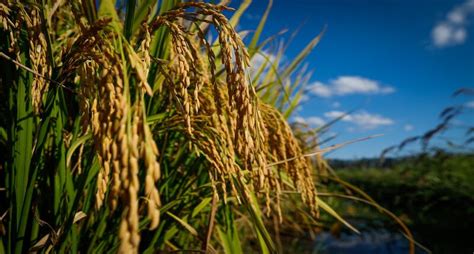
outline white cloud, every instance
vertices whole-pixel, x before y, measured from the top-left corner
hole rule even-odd
[[[322,97],[330,97],[334,94],[333,93],[330,88],[326,85],[318,81],[315,82],[309,85],[308,90],[312,93]]]
[[[392,119],[376,114],[371,114],[365,111],[348,115],[341,118],[341,121],[352,123],[363,129],[373,129],[381,126],[385,126],[394,124],[394,121]],[[338,111],[329,111],[324,114],[325,117],[334,119],[343,116],[346,112]]]
[[[297,116],[293,118],[294,121],[298,123],[307,124],[311,126],[316,127],[324,125],[326,123],[322,118],[313,116],[314,117],[308,117],[304,118],[299,116]]]
[[[341,105],[341,103],[336,101],[337,102],[333,102],[331,106],[335,108],[339,108]]]
[[[414,128],[414,126],[410,124],[405,124],[403,128],[404,130],[408,132],[413,130]]]
[[[467,30],[466,28],[468,25],[467,19],[474,13],[474,0],[466,0],[464,3],[454,8],[448,12],[445,19],[437,24],[432,30],[431,34],[432,40],[433,45],[439,48],[447,47],[452,46],[463,44],[466,40],[467,36]]]
[[[432,35],[434,45],[438,47],[444,47],[458,45],[464,43],[466,38],[466,30],[462,27],[457,27],[451,24],[447,23],[441,23],[433,28]]]
[[[322,118],[318,117],[309,117],[305,120],[309,123],[308,124],[315,126],[321,126],[325,124],[325,122]]]
[[[302,94],[300,98],[300,101],[301,103],[306,102],[310,100],[310,97],[308,95],[304,94]]]
[[[470,101],[466,103],[465,102],[465,107],[470,108],[474,108],[474,101]]]
[[[464,13],[458,9],[454,9],[456,10],[453,10],[447,14],[447,19],[452,23],[457,24],[461,24],[465,22],[465,18],[466,18]]]
[[[393,87],[380,85],[380,82],[366,78],[358,76],[341,76],[336,79],[332,80],[327,84],[317,81],[309,85],[308,90],[312,93],[318,96],[323,97],[341,96],[345,95],[354,94],[386,94],[394,92],[395,90]]]
[[[335,111],[326,112],[324,115],[325,117],[330,118],[337,118],[342,116],[347,113],[345,112],[339,111],[333,110]],[[351,116],[347,115],[346,114],[345,118],[349,118]]]
[[[305,118],[299,116],[295,116],[294,118],[293,116],[293,121],[297,123],[303,123],[307,122],[305,120]]]

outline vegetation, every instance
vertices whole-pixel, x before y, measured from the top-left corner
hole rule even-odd
[[[269,225],[279,225],[294,202],[301,203],[290,192],[298,193],[304,206],[297,214],[313,221],[318,217],[320,208],[349,226],[341,217],[318,196],[316,189],[316,174],[325,167],[321,157],[310,158],[304,154],[304,141],[296,138],[286,120],[298,104],[306,74],[300,66],[305,57],[319,41],[320,36],[315,37],[295,59],[284,66],[280,65],[283,48],[278,51],[279,56],[274,63],[266,63],[250,78],[247,68],[252,58],[261,53],[268,40],[261,42],[259,38],[268,14],[267,9],[247,48],[234,28],[250,2],[245,0],[229,21],[224,14],[230,10],[227,6],[197,2],[161,1],[84,1],[6,1],[0,4],[0,176],[0,253],[49,252],[87,253],[179,251],[242,253],[249,246],[263,253],[276,252],[282,245],[276,245],[268,229]],[[252,241],[256,246],[247,245],[245,241]]]
[[[452,154],[441,151],[432,155],[421,154],[416,156],[404,158],[389,168],[371,167],[348,167],[337,171],[341,178],[361,188],[382,205],[400,216],[412,230],[417,240],[435,253],[463,252],[469,250],[469,232],[474,225],[474,189],[472,185],[474,178],[474,160],[473,154]],[[373,209],[369,210],[365,207],[358,206],[356,216],[353,212],[350,216],[355,217],[376,228],[384,227],[391,228],[393,223],[385,217],[377,215]],[[347,209],[347,205],[342,205],[337,210]]]
[[[318,129],[310,129],[300,124],[289,125],[288,120],[298,105],[311,74],[302,63],[321,38],[324,31],[314,37],[293,60],[284,59],[285,46],[268,47],[277,36],[261,39],[272,0],[254,31],[235,31],[240,19],[252,1],[246,0],[235,10],[227,7],[227,0],[217,4],[196,1],[116,0],[44,0],[40,1],[3,1],[0,5],[0,180],[0,253],[48,252],[127,253],[183,252],[242,253],[308,252],[314,250],[314,239],[323,229],[337,235],[343,229],[357,233],[369,223],[357,223],[359,219],[375,223],[395,224],[408,240],[410,253],[415,251],[413,236],[405,223],[416,229],[416,238],[437,250],[418,229],[436,225],[440,231],[454,230],[453,225],[473,226],[472,149],[462,154],[431,151],[416,157],[386,158],[381,170],[378,160],[354,162],[340,161],[327,163],[321,155],[346,144],[320,148],[333,138],[319,139],[339,118]],[[401,150],[409,142],[421,141],[425,149],[432,138],[445,131],[464,108],[451,106],[442,113],[440,125],[419,137],[414,137],[385,151]],[[468,127],[466,145],[472,144],[472,126]],[[250,64],[258,57],[266,60],[258,67]],[[464,89],[455,94],[471,94],[472,90]],[[335,173],[329,164],[340,169]],[[363,203],[354,210],[354,203]]]

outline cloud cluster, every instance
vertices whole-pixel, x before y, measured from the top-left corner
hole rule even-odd
[[[354,94],[386,94],[394,92],[395,90],[393,87],[381,85],[378,81],[373,80],[358,76],[341,76],[333,80],[330,80],[327,84],[317,81],[309,85],[308,90],[311,93],[321,97],[325,97],[340,96]]]
[[[307,124],[314,127],[318,127],[323,125],[327,122],[325,120],[319,117],[315,117],[315,116],[304,118],[299,116],[295,116],[293,120],[298,123]]]
[[[410,124],[405,124],[403,128],[404,130],[408,132],[413,130],[414,128],[414,126]]]
[[[474,100],[472,101],[468,101],[470,102],[465,103],[465,107],[469,108],[473,108],[474,110]]]
[[[362,129],[374,129],[381,126],[385,126],[394,124],[394,121],[392,119],[375,114],[371,114],[365,111],[361,111],[361,112],[343,116],[346,112],[338,111],[329,111],[324,114],[325,117],[334,119],[342,116],[341,121],[352,123],[356,125]]]
[[[317,127],[321,126],[325,124],[329,121],[338,118],[343,117],[339,120],[341,121],[350,123],[363,130],[368,130],[377,128],[383,126],[393,125],[394,121],[391,119],[377,114],[373,114],[363,111],[356,113],[346,115],[346,112],[334,110],[324,113],[324,118],[314,116],[308,117],[295,116],[292,120],[297,123],[307,124],[313,127]],[[413,129],[413,126],[406,127],[405,125],[405,129],[409,128]]]
[[[309,92],[318,96],[327,98],[335,96],[340,96],[356,94],[385,94],[392,93],[396,90],[393,87],[384,85],[377,81],[358,76],[340,76],[335,79],[331,80],[326,84],[318,81],[311,84],[307,88]],[[305,118],[301,117],[294,117],[295,122],[305,123],[312,126],[320,126],[333,119],[341,117],[341,121],[350,123],[361,129],[365,130],[374,129],[381,126],[385,126],[395,124],[392,119],[377,114],[373,114],[363,111],[347,115],[342,111],[335,110],[324,113],[324,118],[318,117],[309,117]],[[338,108],[342,105],[337,101],[330,104],[334,109]]]
[[[459,45],[464,43],[467,37],[467,30],[466,28],[468,24],[467,20],[474,12],[474,0],[467,0],[462,4],[454,8],[447,14],[445,19],[437,24],[432,30],[431,37],[432,35],[432,42],[435,47],[441,48],[451,46]]]

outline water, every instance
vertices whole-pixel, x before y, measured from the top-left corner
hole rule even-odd
[[[382,254],[397,253],[408,253],[409,249],[409,242],[402,234],[395,231],[390,231],[385,228],[374,227],[370,228],[361,226],[359,229],[364,228],[360,235],[353,233],[342,232],[338,238],[329,233],[325,232],[317,236],[312,248],[312,253],[329,253],[333,254],[346,253],[354,254],[365,253],[378,253]],[[471,228],[463,228],[459,226],[452,229],[438,228],[434,225],[430,225],[423,227],[412,227],[411,229],[415,239],[416,240],[434,253],[445,253],[449,254],[456,253],[474,253],[474,245]],[[415,253],[428,253],[423,249],[415,246]]]
[[[370,253],[388,254],[397,253],[408,253],[409,249],[409,242],[404,236],[398,233],[394,233],[383,229],[373,230],[362,232],[360,235],[343,233],[338,238],[329,233],[323,233],[318,236],[315,243],[315,253],[332,253],[336,254],[341,253],[361,254]],[[423,253],[422,251],[418,253]]]

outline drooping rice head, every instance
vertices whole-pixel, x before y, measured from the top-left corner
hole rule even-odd
[[[159,225],[161,200],[157,184],[160,179],[159,151],[156,142],[157,136],[147,122],[149,104],[161,98],[167,98],[172,104],[165,106],[165,110],[171,113],[180,126],[181,131],[197,154],[201,154],[207,160],[212,189],[226,200],[228,195],[249,202],[250,192],[263,194],[268,214],[272,211],[272,204],[280,217],[281,174],[289,175],[303,199],[309,206],[313,214],[317,214],[316,192],[309,163],[304,157],[290,128],[279,111],[271,106],[261,103],[247,75],[249,57],[245,46],[222,12],[228,7],[198,2],[183,3],[143,24],[139,32],[127,40],[122,33],[122,26],[114,15],[101,17],[94,21],[88,20],[77,5],[74,1],[61,12],[67,13],[56,21],[58,26],[47,25],[34,5],[25,7],[20,3],[0,4],[0,22],[2,29],[11,33],[12,42],[10,54],[14,59],[18,51],[14,36],[21,31],[20,22],[25,22],[30,39],[29,54],[34,79],[31,88],[32,105],[35,113],[39,114],[44,106],[42,102],[51,85],[59,86],[73,91],[77,99],[83,135],[91,134],[94,152],[99,159],[101,168],[98,174],[95,204],[97,211],[105,205],[113,212],[120,207],[122,216],[119,228],[120,247],[118,252],[138,252],[140,237],[139,223],[141,214],[145,212],[150,221],[149,228],[153,230]],[[170,53],[168,59],[151,59],[149,49],[158,29],[166,29],[170,37]],[[218,38],[217,50],[206,38],[205,32],[198,26],[203,22],[215,26]],[[49,47],[47,37],[43,30],[57,28],[48,32],[48,36],[54,37],[55,43]],[[149,75],[154,65],[160,75],[151,80]],[[273,166],[268,166],[272,162],[289,159],[293,160]],[[50,81],[54,65],[55,81]]]

